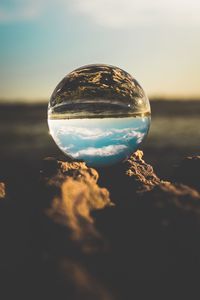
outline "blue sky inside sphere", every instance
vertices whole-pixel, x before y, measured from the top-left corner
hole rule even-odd
[[[141,144],[148,132],[150,124],[150,117],[141,117],[136,117],[113,118],[71,119],[49,119],[48,121],[50,133],[58,146],[64,153],[71,156],[76,159],[85,161],[89,166],[102,167],[108,165],[112,165],[127,159]]]

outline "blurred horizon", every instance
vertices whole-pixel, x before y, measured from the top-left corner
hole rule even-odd
[[[18,98],[14,99],[2,99],[4,98],[0,99],[0,105],[16,105],[14,104],[24,105],[28,104],[33,105],[33,104],[38,105],[47,105],[49,101],[49,99],[45,98],[47,99],[22,99]],[[186,97],[188,98],[174,97],[169,98],[161,97],[149,97],[150,102],[200,102],[200,96],[198,97]]]
[[[199,16],[200,10],[200,2],[196,0],[161,0],[157,1],[151,0],[56,0],[2,0],[0,4],[0,101],[17,102],[35,102],[48,101],[55,87],[66,74],[81,66],[89,64],[102,63],[108,64],[122,68],[129,73],[141,84],[149,98],[180,99],[200,99],[200,62],[199,58],[200,48],[200,20]]]

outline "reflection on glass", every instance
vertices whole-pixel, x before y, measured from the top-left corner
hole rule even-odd
[[[150,107],[148,99],[143,90],[136,80],[130,75],[124,71],[118,68],[106,65],[90,65],[78,69],[72,72],[63,79],[58,85],[53,93],[49,103],[48,112],[48,121],[50,132],[57,145],[65,154],[69,155],[75,159],[84,160],[88,165],[95,166],[103,166],[115,164],[128,158],[138,147],[148,132],[150,124]]]

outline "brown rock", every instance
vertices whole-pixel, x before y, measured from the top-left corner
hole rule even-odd
[[[198,191],[188,186],[181,184],[174,184],[166,181],[162,181],[160,184],[155,186],[149,193],[145,193],[144,196],[153,201],[154,205],[161,208],[168,208],[173,206],[177,208],[182,210],[189,211],[189,210],[194,212],[200,214],[200,195]]]
[[[92,211],[102,209],[107,206],[111,206],[112,204],[109,197],[109,193],[107,189],[99,187],[97,183],[98,175],[97,171],[86,166],[85,163],[73,162],[64,162],[58,161],[46,160],[45,162],[46,168],[42,170],[41,181],[44,190],[46,190],[46,197],[47,201],[44,210],[46,215],[54,222],[65,226],[69,229],[71,233],[70,235],[73,240],[80,241],[86,241],[94,239],[95,242],[101,238],[94,226],[94,220],[91,214]],[[87,245],[83,243],[84,249],[90,250],[87,243]],[[53,171],[53,175],[49,177],[49,170]]]
[[[139,150],[134,153],[133,154],[125,164],[126,168],[127,168],[126,175],[130,176],[137,184],[137,187],[138,191],[143,190],[149,190],[153,187],[159,184],[161,181],[154,172],[153,167],[145,162],[142,158],[143,158],[143,151]]]
[[[0,199],[6,198],[5,197],[6,194],[5,189],[5,184],[2,182],[0,182]]]
[[[161,181],[155,173],[152,166],[146,163],[143,159],[143,151],[139,150],[132,154],[132,155],[128,160],[118,165],[112,167],[99,170],[100,177],[99,179],[100,183],[104,186],[109,190],[112,201],[117,204],[120,205],[128,204],[132,199],[137,198],[137,194],[140,192],[150,190],[156,185],[160,183]]]
[[[29,294],[32,290],[39,294],[43,290],[45,299],[51,297],[61,299],[111,299],[110,293],[116,299],[139,299],[147,299],[151,294],[146,288],[148,283],[156,292],[160,283],[166,283],[166,290],[173,291],[170,280],[174,282],[180,281],[182,292],[188,282],[198,280],[200,273],[200,195],[195,189],[185,185],[160,180],[154,172],[152,167],[143,160],[143,151],[136,151],[130,159],[122,164],[99,171],[100,179],[96,170],[88,167],[84,163],[74,162],[65,162],[50,158],[44,160],[39,182],[38,173],[33,176],[18,176],[19,180],[13,179],[6,191],[9,201],[2,201],[2,205],[0,223],[1,237],[0,274],[9,287],[15,284],[18,289],[20,285],[23,292],[26,286]],[[109,192],[116,205],[112,207]],[[108,189],[102,188],[104,182]],[[163,297],[163,291],[159,299]],[[6,292],[10,289],[6,287]]]

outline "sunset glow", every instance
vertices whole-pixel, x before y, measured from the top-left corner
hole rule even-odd
[[[80,66],[93,63],[105,63],[118,66],[126,70],[140,81],[150,97],[178,97],[183,98],[200,97],[200,62],[199,58],[200,48],[200,17],[200,2],[196,0],[177,0],[171,1],[161,0],[157,1],[149,0],[78,0],[72,1],[60,0],[56,1],[40,0],[2,0],[0,6],[1,59],[0,64],[0,99],[33,100],[48,100],[55,85],[65,74]]]

